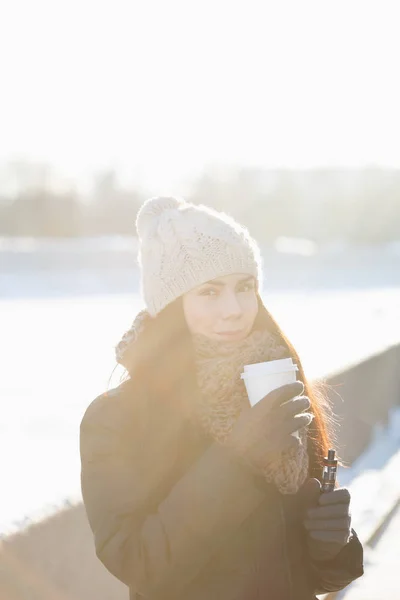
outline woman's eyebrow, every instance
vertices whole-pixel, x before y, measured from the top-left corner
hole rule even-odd
[[[227,284],[225,282],[218,280],[211,280],[202,285],[213,285],[219,287],[223,287]],[[236,284],[240,284],[254,279],[254,277],[250,275],[242,279],[237,281]]]

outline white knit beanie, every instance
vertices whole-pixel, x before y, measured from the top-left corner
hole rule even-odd
[[[141,283],[142,293],[149,315],[154,316],[175,299],[197,286],[215,278],[237,273],[253,275],[261,288],[261,255],[255,240],[251,238],[246,228],[240,225],[231,216],[202,205],[196,205],[174,197],[156,197],[148,200],[141,206],[136,219],[136,227],[139,239],[139,249],[138,260],[141,271]]]

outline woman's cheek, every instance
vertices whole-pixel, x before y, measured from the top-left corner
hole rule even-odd
[[[249,317],[250,318],[255,318],[257,314],[258,310],[258,303],[256,294],[254,292],[250,294],[244,294],[243,297],[243,304],[242,302],[243,312],[245,312]]]

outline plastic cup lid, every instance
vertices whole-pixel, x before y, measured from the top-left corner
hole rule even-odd
[[[270,374],[279,373],[292,370],[298,370],[296,363],[293,362],[292,358],[288,358],[286,359],[282,359],[253,364],[244,366],[244,374],[257,376],[263,374]]]

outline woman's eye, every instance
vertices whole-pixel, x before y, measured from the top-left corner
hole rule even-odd
[[[201,292],[200,295],[205,296],[212,296],[216,294],[217,293],[216,290],[212,289],[206,289]]]
[[[254,284],[250,283],[246,283],[238,290],[242,292],[247,292],[253,289],[254,289]]]

